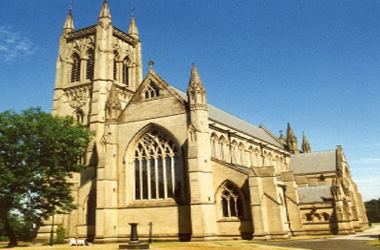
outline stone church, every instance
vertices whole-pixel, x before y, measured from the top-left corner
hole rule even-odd
[[[93,139],[83,159],[87,169],[71,178],[72,191],[77,209],[68,214],[55,216],[55,225],[62,224],[66,229],[67,237],[81,237],[100,242],[128,241],[131,223],[138,223],[139,238],[146,239],[151,232],[154,240],[205,240],[229,238],[256,239],[288,238],[296,235],[309,234],[345,234],[359,232],[368,224],[361,196],[353,180],[341,146],[329,151],[312,152],[307,138],[303,134],[301,150],[292,128],[288,123],[286,135],[276,136],[263,126],[257,127],[221,110],[207,102],[206,94],[207,86],[203,83],[195,65],[191,68],[188,87],[185,93],[164,81],[150,63],[148,75],[143,76],[141,53],[141,44],[135,18],[131,17],[129,30],[125,32],[113,26],[108,2],[104,0],[97,24],[80,29],[75,29],[71,10],[67,16],[60,42],[52,114],[63,116],[73,116],[93,132]],[[39,230],[38,239],[48,239],[51,226],[49,222]]]

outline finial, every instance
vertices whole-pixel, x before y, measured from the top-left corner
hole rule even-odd
[[[131,16],[132,18],[135,17],[134,12],[136,9],[134,6],[132,9],[131,7]]]
[[[148,62],[149,68],[149,70],[153,70],[154,60],[153,62],[152,60]]]
[[[73,5],[73,0],[70,0],[69,3],[69,11],[71,14]]]

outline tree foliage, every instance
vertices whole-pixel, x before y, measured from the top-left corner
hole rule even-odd
[[[10,241],[9,246],[17,245],[16,236],[10,222],[10,215],[13,210],[21,214],[24,220],[33,222],[38,225],[54,213],[68,211],[73,209],[69,179],[73,173],[81,171],[84,167],[78,160],[82,157],[90,139],[90,134],[88,130],[74,121],[72,117],[55,117],[37,108],[33,108],[17,113],[10,111],[0,112],[0,216]]]
[[[373,199],[369,201],[365,202],[366,211],[369,222],[380,222],[380,198],[378,199]]]

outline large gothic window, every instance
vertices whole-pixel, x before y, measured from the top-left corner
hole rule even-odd
[[[76,82],[80,81],[80,66],[81,62],[80,57],[77,53],[74,53],[72,59],[73,60],[72,65],[71,72],[71,76],[70,78],[71,82]]]
[[[158,130],[153,128],[146,133],[138,142],[135,151],[134,167],[135,169],[135,199],[138,200],[164,199],[180,197],[181,193],[182,174],[181,169],[181,160],[178,145],[164,133]]]
[[[244,212],[243,203],[240,191],[238,187],[234,184],[230,182],[228,182],[222,187],[221,194],[221,201],[222,217],[228,218],[235,217],[239,218],[244,217]]]
[[[88,57],[86,65],[86,79],[92,80],[93,79],[94,67],[94,53],[92,49],[90,49],[87,53],[87,57]]]

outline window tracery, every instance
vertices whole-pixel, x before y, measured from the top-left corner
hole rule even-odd
[[[151,99],[159,96],[160,92],[159,88],[152,82],[148,85],[148,86],[146,90],[145,91],[145,99]]]
[[[178,145],[164,133],[156,129],[150,129],[138,142],[135,151],[134,159],[135,177],[135,200],[142,200],[165,199],[180,197],[181,193],[182,172],[181,171],[181,159]]]
[[[222,187],[221,196],[221,207],[222,217],[229,218],[234,217],[239,218],[244,217],[244,210],[243,203],[239,188],[234,184],[230,182],[228,182]]]

